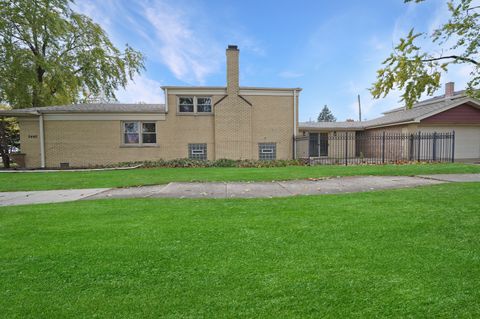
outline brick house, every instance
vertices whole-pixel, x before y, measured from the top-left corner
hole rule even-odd
[[[422,101],[414,105],[412,109],[405,109],[405,107],[399,107],[386,112],[381,117],[366,121],[358,122],[307,122],[299,123],[299,135],[307,137],[306,142],[297,145],[297,154],[301,157],[327,157],[334,153],[342,157],[345,145],[341,143],[335,144],[336,140],[331,137],[338,134],[348,134],[353,138],[346,151],[351,156],[357,156],[360,147],[355,145],[356,137],[378,134],[384,132],[392,134],[414,135],[420,133],[438,133],[455,132],[455,138],[454,159],[459,160],[471,161],[480,159],[480,101],[466,96],[464,91],[455,92],[453,82],[446,83],[444,95]],[[397,151],[402,151],[400,147],[392,147]]]
[[[241,87],[239,83],[239,51],[237,46],[228,46],[226,51],[227,69],[227,87],[190,87],[164,86],[165,104],[94,104],[54,106],[3,111],[0,115],[18,117],[20,129],[20,149],[25,155],[26,168],[71,166],[76,167],[111,164],[130,161],[185,158],[208,159],[292,159],[295,151],[294,138],[298,129],[298,98],[301,88],[275,88]]]

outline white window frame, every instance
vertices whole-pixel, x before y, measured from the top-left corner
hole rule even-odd
[[[206,95],[180,95],[182,96],[177,96],[177,114],[182,115],[209,115],[213,114],[213,108],[214,108],[212,96]],[[192,98],[193,100],[193,112],[181,112],[180,109],[180,99],[183,98]],[[211,101],[211,111],[209,112],[198,112],[198,99],[201,98],[209,98]]]
[[[122,146],[131,147],[137,147],[142,146],[146,147],[151,146],[157,146],[158,144],[157,123],[156,121],[138,121],[132,120],[130,121],[122,121],[121,124],[121,144]],[[127,133],[125,130],[125,123],[137,123],[138,127],[139,141],[138,143],[125,143],[125,134]],[[148,132],[145,134],[155,134],[155,138],[156,142],[154,143],[143,143],[143,124],[154,124],[155,126],[155,132]]]

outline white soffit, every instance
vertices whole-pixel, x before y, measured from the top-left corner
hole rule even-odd
[[[161,114],[155,113],[151,114],[145,113],[136,113],[114,114],[110,114],[104,113],[98,114],[94,113],[74,114],[45,114],[44,119],[48,121],[98,121],[121,120],[140,120],[145,121],[149,120],[162,121],[166,119],[165,114]]]

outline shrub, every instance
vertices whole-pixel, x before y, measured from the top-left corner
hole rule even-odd
[[[208,160],[199,160],[184,158],[179,159],[169,160],[158,159],[160,160],[150,161],[122,162],[114,165],[110,165],[107,167],[132,167],[140,165],[145,168],[162,167],[175,168],[188,167],[192,168],[193,167],[203,168],[210,167],[239,167],[237,168],[274,167],[299,166],[308,165],[308,160],[274,160],[270,161],[260,160],[243,160],[221,159],[212,161]]]

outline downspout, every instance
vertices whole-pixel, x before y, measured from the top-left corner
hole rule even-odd
[[[294,121],[293,126],[294,130],[293,135],[293,159],[296,159],[296,137],[297,125],[296,120],[297,114],[297,101],[296,94],[297,92],[294,88],[293,92],[294,106],[294,115],[293,117]]]
[[[44,133],[44,118],[42,113],[40,113],[39,120],[39,125],[40,145],[40,154],[41,168],[45,168],[45,152]]]
[[[165,104],[165,113],[168,113],[168,89],[166,88],[164,88]]]

